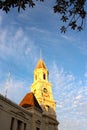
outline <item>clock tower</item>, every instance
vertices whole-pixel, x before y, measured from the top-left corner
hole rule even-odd
[[[43,109],[43,113],[53,117],[54,118],[56,118],[56,105],[55,101],[53,97],[52,89],[52,85],[49,81],[49,73],[47,68],[43,60],[41,59],[40,59],[37,64],[34,71],[34,81],[32,85],[31,86],[31,90],[34,94],[38,102],[42,108]]]

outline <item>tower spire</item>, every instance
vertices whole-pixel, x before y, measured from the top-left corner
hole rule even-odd
[[[40,59],[42,59],[42,50],[40,48]]]

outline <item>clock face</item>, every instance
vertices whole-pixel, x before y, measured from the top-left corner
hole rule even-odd
[[[48,91],[46,88],[43,88],[43,96],[46,98],[50,98]]]
[[[48,93],[47,89],[45,87],[43,90],[44,93]]]

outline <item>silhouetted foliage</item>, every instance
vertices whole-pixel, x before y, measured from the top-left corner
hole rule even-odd
[[[68,27],[69,27],[74,30],[78,29],[76,30],[80,31],[83,30],[85,24],[86,14],[87,14],[86,7],[86,3],[87,1],[85,0],[56,0],[56,2],[53,8],[54,9],[54,13],[58,13],[60,15],[60,19],[63,23],[67,23],[60,28],[61,32],[64,32],[65,33]],[[9,12],[11,8],[17,7],[19,13],[20,12],[20,8],[21,9],[25,10],[27,5],[29,5],[29,7],[34,7],[35,5],[35,1],[31,0],[0,0],[0,9],[1,9],[7,13]],[[42,2],[46,0],[35,0],[37,1],[41,1]]]
[[[26,5],[29,5],[29,7],[34,7],[35,6],[35,2],[32,1],[34,0],[0,0],[0,9],[1,9],[7,13],[9,11],[10,11],[11,8],[17,7],[18,8],[18,12],[20,12],[20,8],[21,9],[25,10],[26,9]],[[42,2],[45,0],[39,0],[39,1],[43,1]],[[37,2],[38,0],[36,0]]]
[[[56,5],[54,7],[54,12],[60,14],[60,20],[63,22],[67,23],[67,26],[64,26],[64,24],[61,28],[61,32],[64,32],[65,33],[68,27],[69,27],[74,30],[77,29],[79,31],[81,31],[84,27],[86,16],[87,12],[85,7],[86,5],[87,0],[86,2],[86,0],[57,0],[56,3]]]

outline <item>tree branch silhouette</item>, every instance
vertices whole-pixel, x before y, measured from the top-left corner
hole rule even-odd
[[[64,22],[63,23],[63,26],[60,28],[61,32],[65,33],[69,27],[70,28],[73,30],[77,30],[80,31],[84,29],[85,23],[87,12],[86,8],[87,10],[86,3],[87,5],[87,0],[56,0],[55,5],[53,7],[54,13],[57,13],[59,17],[60,14],[60,21]],[[29,8],[32,7],[32,9],[35,5],[35,1],[31,0],[0,0],[0,9],[6,12],[7,14],[11,9],[12,8],[17,8],[19,13],[21,9],[25,10],[28,4]],[[38,1],[43,2],[46,0],[35,0]]]

